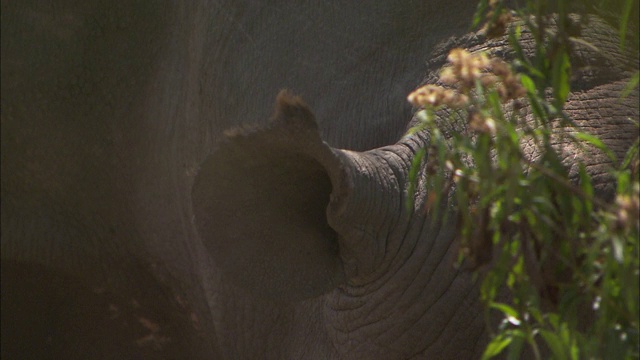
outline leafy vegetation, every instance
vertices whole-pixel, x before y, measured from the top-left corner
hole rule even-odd
[[[637,139],[621,162],[600,139],[577,128],[563,110],[570,92],[571,57],[572,23],[567,0],[558,1],[552,10],[543,0],[529,0],[522,9],[508,10],[502,1],[482,0],[474,20],[474,26],[482,25],[487,37],[507,36],[515,58],[511,63],[480,53],[474,54],[455,48],[448,56],[449,63],[440,74],[440,82],[445,86],[427,85],[409,95],[409,101],[422,108],[418,114],[421,121],[412,131],[427,129],[431,138],[430,145],[415,157],[412,175],[416,178],[421,162],[426,158],[429,211],[436,212],[442,201],[454,201],[460,221],[459,263],[476,271],[481,280],[481,296],[493,337],[482,358],[487,359],[506,353],[508,359],[519,359],[526,347],[538,359],[551,355],[555,359],[623,359],[639,357],[639,287],[640,283],[638,145]],[[616,183],[615,194],[608,199],[598,192],[584,164],[578,161],[573,177],[563,160],[563,147],[581,152],[605,154],[611,162],[611,181]],[[635,5],[632,0],[623,0],[619,8],[620,47],[624,48],[630,14]],[[533,55],[526,56],[521,46],[523,28],[530,32],[536,45]],[[638,84],[637,73],[622,96],[628,95]],[[497,311],[503,319],[493,327],[490,314]]]

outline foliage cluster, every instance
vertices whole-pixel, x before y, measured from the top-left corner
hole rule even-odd
[[[638,145],[637,139],[622,162],[598,137],[580,131],[562,109],[569,95],[571,63],[569,54],[572,40],[567,0],[558,1],[553,9],[546,8],[544,0],[530,0],[522,9],[508,10],[502,1],[481,0],[474,22],[476,27],[486,18],[483,31],[490,37],[506,34],[516,58],[511,65],[483,54],[472,54],[457,48],[449,54],[450,65],[441,72],[440,82],[446,86],[427,85],[410,94],[408,100],[422,109],[418,114],[422,122],[410,131],[428,129],[431,138],[430,145],[416,156],[411,173],[415,178],[426,157],[428,207],[435,212],[449,189],[460,220],[460,263],[481,272],[481,298],[486,307],[488,325],[491,312],[499,311],[503,320],[491,329],[492,339],[484,353],[485,360],[506,352],[508,359],[518,359],[526,346],[537,359],[548,353],[555,359],[639,358],[639,212]],[[607,202],[598,195],[584,164],[578,163],[578,177],[571,178],[556,143],[558,138],[582,152],[598,151],[607,155],[611,162],[610,174],[618,186],[613,200]],[[526,57],[519,43],[523,27],[531,32],[535,41],[535,55]],[[626,24],[633,0],[626,0],[621,9],[620,46],[624,47]],[[465,124],[462,132],[450,132],[451,122]],[[622,96],[637,87],[637,75]],[[559,126],[570,131],[558,131]]]

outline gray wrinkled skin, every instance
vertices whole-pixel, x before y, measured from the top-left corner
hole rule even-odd
[[[408,167],[416,150],[428,142],[428,133],[399,140],[413,117],[405,96],[425,79],[434,79],[450,47],[463,46],[476,50],[504,48],[504,44],[467,32],[475,3],[441,1],[397,1],[365,6],[349,1],[311,2],[188,1],[127,1],[2,2],[1,149],[2,358],[143,359],[462,359],[478,357],[488,337],[471,274],[453,269],[455,223],[405,209]],[[581,127],[600,136],[620,156],[637,136],[637,129],[626,120],[638,118],[638,92],[621,102],[617,95],[637,66],[637,56],[619,52],[614,29],[596,19],[582,36],[602,50],[595,55],[580,47],[573,56],[579,66],[566,110]],[[567,166],[584,157],[592,174],[602,174],[598,190],[611,191],[604,157],[567,148]],[[274,98],[285,87],[304,99],[281,92],[274,111]],[[427,194],[418,193],[414,206],[419,210]]]

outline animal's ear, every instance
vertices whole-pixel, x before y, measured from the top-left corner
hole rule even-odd
[[[203,163],[195,180],[192,192],[193,207],[197,229],[219,269],[241,287],[276,300],[294,301],[316,296],[331,290],[344,281],[343,267],[339,254],[338,235],[327,221],[327,210],[332,196],[336,196],[346,184],[339,156],[321,140],[313,114],[302,100],[282,91],[278,96],[275,113],[270,125],[265,128],[236,130],[228,132],[226,141]]]

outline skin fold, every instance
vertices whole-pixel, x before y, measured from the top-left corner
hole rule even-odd
[[[462,359],[478,357],[488,337],[472,274],[451,267],[455,252],[455,216],[432,219],[419,212],[428,194],[418,191],[412,209],[406,209],[408,170],[414,153],[428,143],[428,134],[401,137],[415,121],[405,96],[422,82],[434,80],[451,47],[491,51],[508,58],[503,41],[468,33],[474,2],[422,1],[381,2],[368,7],[346,1],[318,2],[172,1],[2,1],[1,164],[2,358],[289,359]],[[571,59],[577,65],[566,110],[581,128],[602,137],[620,158],[637,136],[637,128],[627,118],[638,119],[638,92],[620,101],[619,93],[637,67],[637,53],[624,53],[617,47],[616,30],[598,17],[580,35],[603,51],[577,47]],[[603,156],[564,146],[560,137],[556,146],[565,150],[567,167],[585,158],[588,170],[597,177],[596,189],[606,196],[613,189]]]

